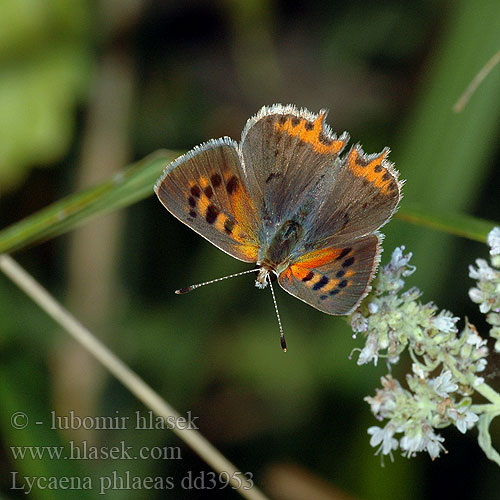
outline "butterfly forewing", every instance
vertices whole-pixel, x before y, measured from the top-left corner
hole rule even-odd
[[[298,217],[305,221],[312,215],[313,208],[310,197],[314,193],[326,170],[333,174],[336,166],[335,161],[348,139],[346,132],[339,139],[324,122],[326,111],[315,114],[289,106],[274,105],[262,108],[256,116],[249,120],[242,134],[241,152],[251,194],[260,210],[263,221],[272,231],[285,221]]]
[[[279,285],[289,293],[325,313],[336,315],[346,314],[352,311],[367,293],[369,284],[378,262],[379,248],[379,238],[377,234],[373,234],[341,247],[329,247],[318,249],[303,255],[287,268],[279,277]]]
[[[219,248],[236,258],[248,262],[257,261],[258,245],[257,231],[258,225],[258,215],[245,183],[236,143],[228,138],[209,141],[184,155],[168,166],[155,187],[155,191],[163,205],[176,217]]]
[[[370,155],[364,154],[359,146],[355,146],[341,162],[341,166],[333,181],[327,181],[325,194],[316,208],[315,224],[311,227],[306,239],[318,245],[335,245],[341,242],[355,239],[374,232],[389,220],[396,209],[400,198],[401,183],[397,178],[397,173],[386,159],[389,151],[386,147],[380,154]]]

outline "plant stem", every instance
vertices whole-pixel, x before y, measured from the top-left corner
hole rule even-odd
[[[58,302],[30,275],[9,256],[5,254],[0,254],[0,269],[39,306],[60,325],[145,405],[157,414],[166,419],[170,417],[179,418],[180,414],[163,399],[133,371],[102,343]],[[225,472],[230,478],[229,480],[241,496],[251,500],[266,500],[265,496],[259,489],[248,482],[243,474],[239,474],[242,484],[234,479],[234,474],[240,471],[229,461],[207,440],[196,429],[181,429],[174,426],[172,430],[176,435],[195,451],[198,455],[218,473]]]

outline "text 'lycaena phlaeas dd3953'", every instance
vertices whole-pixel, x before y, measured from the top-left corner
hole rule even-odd
[[[228,137],[208,141],[178,158],[167,166],[155,186],[155,191],[163,205],[177,218],[223,251],[240,260],[257,264],[257,268],[249,271],[258,271],[256,286],[263,288],[275,277],[284,290],[323,312],[334,315],[348,314],[355,309],[366,294],[379,261],[381,235],[376,231],[391,218],[400,200],[402,182],[398,181],[398,173],[387,159],[390,150],[386,147],[380,154],[366,155],[357,144],[344,156],[340,156],[349,138],[346,131],[338,138],[324,122],[326,110],[316,114],[293,106],[276,104],[262,109],[247,121],[239,144]],[[287,349],[280,324],[282,348]],[[200,285],[194,285],[176,292],[183,293]]]

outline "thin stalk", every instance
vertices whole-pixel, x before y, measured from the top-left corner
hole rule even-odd
[[[172,407],[111,351],[103,344],[68,311],[44,288],[14,260],[6,254],[0,254],[0,269],[42,309],[62,327],[91,354],[133,394],[150,409],[163,418],[179,418],[180,414]],[[266,496],[257,488],[228,460],[200,433],[194,429],[181,429],[174,426],[173,432],[190,447],[209,465],[218,473],[224,472],[229,477],[229,481],[242,497],[252,500],[266,500]]]

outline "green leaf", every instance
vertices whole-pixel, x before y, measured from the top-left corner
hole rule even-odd
[[[500,223],[496,223],[492,221],[477,218],[472,216],[461,214],[444,212],[440,210],[430,210],[414,204],[401,209],[396,216],[399,219],[417,225],[432,228],[447,233],[485,243],[488,233],[496,226],[500,226]]]
[[[34,214],[0,231],[0,253],[8,253],[34,243],[44,241],[69,231],[94,217],[128,206],[151,195],[153,191],[153,185],[168,162],[177,157],[178,153],[170,151],[157,151],[121,172],[114,175],[112,179],[80,192],[73,194],[54,203]]]
[[[478,426],[479,433],[478,438],[478,443],[481,448],[485,453],[488,458],[500,466],[500,454],[493,448],[489,431],[489,427],[491,422],[498,414],[497,412],[493,413],[489,412],[486,412],[479,417]]]

